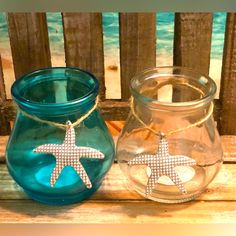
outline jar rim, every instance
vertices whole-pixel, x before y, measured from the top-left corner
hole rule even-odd
[[[24,109],[29,110],[35,113],[49,113],[53,110],[54,115],[59,114],[66,112],[74,111],[85,104],[94,101],[98,94],[99,87],[99,83],[95,76],[89,72],[76,67],[50,67],[46,68],[42,68],[23,75],[16,80],[14,82],[11,88],[12,97],[19,106],[19,107]],[[87,75],[92,82],[92,86],[87,93],[83,95],[69,101],[52,103],[48,102],[43,103],[27,99],[20,94],[23,89],[29,86],[29,81],[33,85],[35,81],[35,85],[40,82],[45,81],[45,77],[39,78],[37,81],[33,79],[38,75],[42,74],[49,75],[53,72],[58,72],[63,70],[63,72],[70,71],[78,72],[78,74],[82,74]],[[57,78],[52,78],[51,81],[55,80]]]
[[[146,69],[137,74],[131,79],[130,88],[131,94],[140,101],[148,105],[148,106],[155,107],[159,106],[160,107],[178,108],[185,107],[197,107],[202,105],[208,103],[213,100],[217,89],[215,81],[209,77],[209,76],[187,67],[175,66],[161,66],[159,67],[155,67]],[[141,77],[145,80],[149,79],[150,77],[146,76],[154,71],[156,75],[163,75],[168,76],[175,75],[173,72],[172,74],[167,70],[180,70],[191,74],[194,75],[200,76],[202,78],[206,79],[209,84],[209,89],[206,94],[202,97],[201,98],[189,101],[179,102],[173,102],[159,101],[157,100],[142,94],[137,89],[136,81]],[[184,76],[184,74],[181,75]]]

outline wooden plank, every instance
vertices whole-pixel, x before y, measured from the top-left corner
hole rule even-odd
[[[8,23],[10,40],[11,48],[13,59],[14,69],[16,78],[18,78],[24,74],[37,69],[45,67],[51,67],[51,63],[49,45],[48,32],[46,18],[46,13],[8,13]]]
[[[121,73],[121,96],[122,100],[127,100],[130,96],[129,87],[130,83],[130,79],[137,73],[147,68],[154,67],[156,64],[156,17],[155,13],[120,13],[119,17],[120,29],[120,51]]]
[[[209,73],[210,59],[211,42],[212,26],[212,13],[175,13],[175,22],[174,45],[174,65],[188,67],[198,71],[201,73],[207,74]]]
[[[128,189],[126,179],[124,175],[121,171],[118,164],[114,164],[109,172],[105,178],[102,185],[99,189],[91,198],[93,200],[140,200],[144,200],[146,199],[135,192]],[[208,187],[207,191],[199,196],[196,201],[236,201],[236,171],[235,164],[223,164],[222,168],[216,177],[213,181]],[[7,170],[6,165],[2,164],[0,166],[0,200],[5,200],[28,199],[28,198],[17,184],[13,180],[9,174]]]
[[[120,169],[118,164],[114,164],[98,191],[92,196],[90,200],[84,201],[83,203],[57,207],[44,205],[34,202],[27,197],[9,175],[5,164],[0,164],[0,222],[41,223],[109,223],[174,223],[234,223],[236,215],[236,171],[235,164],[224,164],[218,175],[208,187],[207,191],[191,202],[179,204],[162,204],[150,201],[142,197],[136,193],[128,190],[125,178]],[[222,141],[225,151],[234,151],[234,140],[236,140],[236,136],[223,136]]]
[[[0,136],[0,163],[5,162],[5,151],[7,143],[9,136]]]
[[[5,116],[4,112],[0,109],[0,135],[6,135],[10,133],[10,124],[6,117]],[[0,104],[1,104],[6,101],[6,95],[4,82],[3,73],[2,65],[1,54],[0,55]]]
[[[106,121],[106,123],[110,132],[112,133],[110,134],[114,137],[117,137],[120,133],[123,127],[125,122],[123,121]]]
[[[8,121],[11,121],[15,119],[16,115],[16,107],[12,100],[7,100],[7,101],[0,103],[0,110],[4,115]]]
[[[222,135],[221,138],[223,148],[224,152],[224,157],[226,161],[231,162],[229,161],[234,161],[235,163],[236,159],[236,136],[232,135]]]
[[[44,205],[35,203],[29,200],[20,201],[16,201],[0,201],[0,208],[1,212],[0,217],[0,222],[15,223],[91,223],[169,223],[235,223],[236,213],[236,206],[235,202],[214,202],[206,202],[202,201],[197,203],[193,202],[178,204],[160,204],[155,202],[125,201],[113,202],[115,201],[97,202],[87,201],[86,203],[57,207]]]
[[[220,116],[221,108],[221,104],[219,100],[220,99],[214,99],[214,105],[213,116],[216,123],[217,125],[217,129],[218,127]]]
[[[95,75],[98,79],[100,83],[100,99],[103,100],[105,99],[105,91],[104,68],[104,58],[103,43],[102,20],[102,13],[62,13],[63,18],[64,36],[65,49],[66,65],[74,67],[75,66],[85,70],[89,71]]]
[[[115,100],[111,99],[111,100],[100,101],[99,104],[99,108],[102,115],[105,120],[126,120],[130,111],[130,108],[129,101],[125,101]],[[8,121],[11,121],[15,119],[16,112],[16,108],[14,104],[13,104],[11,100],[9,100],[3,103],[0,103],[0,109],[4,114]],[[214,117],[217,121],[219,117],[220,107],[220,105],[219,100],[215,100],[214,113]]]
[[[225,41],[223,59],[222,71],[220,95],[220,100],[222,107],[220,118],[219,129],[221,134],[227,134],[236,135],[236,92],[235,94],[236,86],[236,13],[228,13],[227,18],[226,24]]]
[[[113,100],[112,98],[112,100],[108,100],[99,103],[99,108],[104,119],[107,120],[124,120],[127,118],[130,111],[130,106],[128,101]]]

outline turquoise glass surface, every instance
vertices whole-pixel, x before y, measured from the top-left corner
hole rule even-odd
[[[94,148],[106,155],[104,159],[80,158],[80,161],[84,168],[92,184],[92,188],[88,189],[72,166],[66,166],[62,171],[53,187],[50,186],[50,178],[56,163],[56,159],[52,154],[40,153],[35,153],[33,150],[37,147],[44,144],[62,144],[65,137],[66,130],[37,120],[27,115],[30,115],[48,121],[64,124],[69,120],[73,123],[90,110],[95,103],[99,87],[97,79],[91,74],[76,68],[46,68],[26,75],[16,80],[12,87],[12,96],[19,108],[12,133],[9,140],[6,153],[8,170],[14,179],[24,190],[31,198],[40,202],[53,205],[69,204],[81,201],[91,196],[100,186],[104,177],[112,165],[114,158],[114,142],[97,108],[94,110],[91,115],[75,128],[76,142],[76,146],[84,146]]]

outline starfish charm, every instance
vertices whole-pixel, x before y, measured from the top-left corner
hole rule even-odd
[[[85,184],[87,188],[92,188],[92,184],[84,168],[80,162],[79,158],[91,158],[102,159],[104,158],[104,154],[97,150],[90,147],[76,146],[75,141],[75,132],[73,127],[70,121],[67,121],[68,127],[66,130],[66,133],[64,141],[62,144],[48,144],[40,145],[32,151],[39,153],[49,153],[53,155],[56,159],[56,165],[51,175],[50,185],[53,187],[62,171],[65,166],[72,166]]]
[[[170,155],[169,152],[168,143],[166,139],[162,134],[160,138],[158,150],[157,154],[153,155],[147,154],[140,154],[135,157],[135,158],[128,162],[128,165],[147,165],[151,170],[151,174],[148,180],[147,186],[146,189],[146,195],[150,195],[152,192],[158,180],[161,176],[168,176],[172,181],[178,188],[182,193],[182,194],[186,194],[187,192],[181,180],[175,170],[174,167],[179,166],[188,166],[195,165],[196,161],[186,156],[182,155]]]

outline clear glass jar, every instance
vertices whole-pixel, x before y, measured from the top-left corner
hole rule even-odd
[[[134,77],[131,82],[131,91],[133,98],[133,102],[131,105],[133,109],[128,118],[117,143],[117,158],[121,168],[126,177],[130,187],[146,198],[165,203],[177,203],[191,200],[203,192],[219,171],[223,158],[221,142],[212,114],[213,100],[216,90],[216,84],[211,78],[186,68],[176,67],[159,67],[161,68],[148,69]],[[183,165],[183,160],[187,162]]]
[[[61,172],[58,172],[59,176],[53,187],[50,181],[54,170],[58,160],[54,154],[42,152],[35,152],[36,148],[45,144],[56,144],[61,145],[65,139],[66,133],[66,129],[55,126],[54,123],[59,124],[65,124],[69,121],[72,123],[76,121],[90,110],[94,106],[99,87],[97,79],[91,74],[76,68],[49,68],[36,71],[26,75],[15,81],[12,87],[12,96],[19,108],[12,132],[8,144],[6,154],[8,170],[14,179],[25,191],[30,197],[38,201],[49,204],[67,204],[77,202],[87,198],[98,189],[101,184],[104,177],[112,165],[114,156],[114,143],[104,121],[96,108],[80,125],[74,127],[75,137],[75,145],[78,147],[86,147],[93,148],[102,153],[103,159],[94,158],[87,156],[77,156],[72,166],[66,163],[61,166]],[[80,174],[76,171],[74,165],[78,164],[78,160],[83,167],[92,185],[86,185]],[[67,154],[70,155],[61,158],[70,158],[72,154]],[[47,124],[48,120],[54,124]]]

